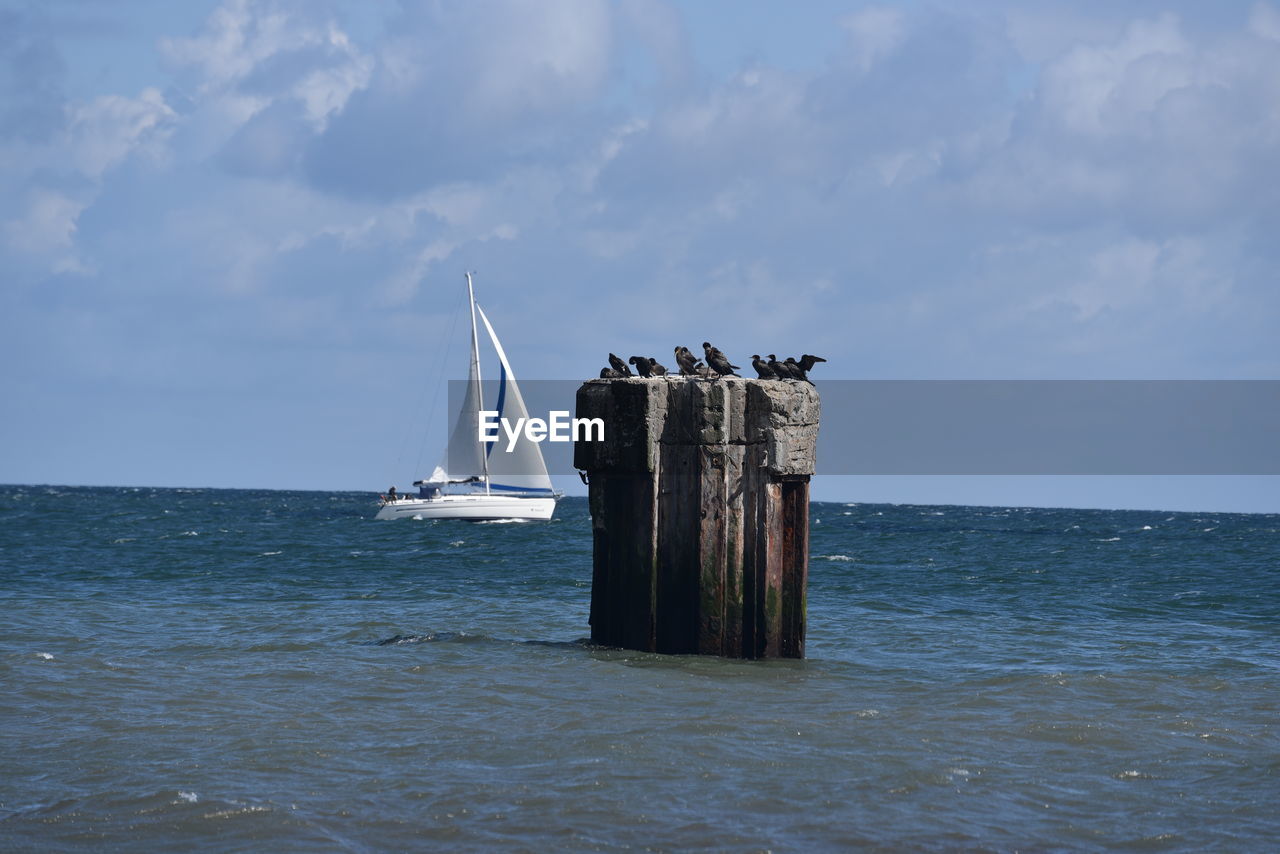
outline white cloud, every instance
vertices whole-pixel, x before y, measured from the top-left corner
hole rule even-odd
[[[492,10],[497,14],[484,22],[485,36],[470,48],[477,49],[474,59],[466,64],[469,72],[464,79],[464,108],[478,124],[488,121],[493,114],[512,115],[558,109],[597,95],[609,69],[612,41],[612,28],[608,6],[600,0],[543,0],[535,3],[505,3]]]
[[[345,55],[345,61],[312,70],[292,88],[292,94],[305,104],[307,118],[317,130],[322,130],[330,116],[341,110],[354,92],[367,86],[372,72],[373,60],[352,49],[345,35],[331,24],[329,32],[329,42]]]
[[[62,110],[62,125],[42,147],[19,144],[0,147],[10,168],[0,170],[0,186],[7,186],[15,198],[26,200],[19,208],[10,204],[11,216],[3,224],[4,243],[24,257],[26,274],[69,273],[87,274],[94,271],[78,244],[80,217],[93,206],[109,173],[130,159],[145,158],[162,165],[169,156],[168,142],[177,117],[157,88],[147,87],[137,97],[102,95],[87,101],[69,101]]]
[[[867,6],[844,18],[841,23],[849,35],[854,64],[864,74],[885,57],[889,55],[903,43],[907,34],[907,22],[901,9],[888,6]]]
[[[1244,28],[1220,34],[1191,36],[1172,14],[1133,22],[1113,40],[1077,46],[1045,66],[1034,94],[1020,106],[1007,141],[988,152],[968,191],[983,203],[1048,222],[1082,222],[1090,218],[1122,218],[1134,229],[1157,234],[1247,218],[1259,210],[1274,209],[1280,201],[1260,175],[1274,175],[1280,161],[1280,43],[1263,40]]]
[[[687,89],[693,85],[696,78],[692,48],[680,15],[671,4],[651,0],[623,0],[617,4],[619,14],[615,29],[625,37],[634,37],[644,47],[657,69],[659,89],[669,92]],[[647,68],[640,68],[632,70],[643,80]]]
[[[433,265],[450,257],[457,248],[457,244],[447,240],[435,240],[420,249],[406,264],[383,284],[381,298],[387,305],[400,306],[407,304],[415,295],[420,284]]]
[[[407,3],[391,25],[391,34],[378,48],[368,86],[354,93],[306,155],[306,173],[319,186],[354,197],[405,198],[436,185],[464,180],[498,179],[506,168],[546,163],[561,167],[569,148],[585,144],[581,132],[612,76],[614,25],[611,6],[601,0],[555,0],[551,2]]]
[[[21,217],[3,223],[3,233],[10,248],[18,252],[36,254],[57,253],[65,260],[64,253],[72,248],[77,228],[77,220],[87,204],[60,193],[45,189],[35,189],[29,195],[25,211]]]
[[[1280,41],[1280,14],[1274,6],[1266,2],[1258,2],[1252,8],[1249,21],[1249,29],[1257,35],[1275,41]]]
[[[1135,131],[1131,123],[1143,121],[1169,92],[1194,83],[1195,58],[1191,47],[1182,35],[1176,17],[1167,14],[1153,21],[1137,21],[1131,25],[1120,40],[1112,44],[1079,46],[1048,66],[1042,74],[1038,97],[1045,114],[1056,118],[1066,132],[1092,136],[1102,136]]]
[[[69,131],[74,160],[81,171],[91,178],[99,178],[105,172],[139,150],[148,150],[155,156],[161,156],[163,143],[171,132],[175,113],[166,103],[158,88],[146,88],[136,99],[113,95],[100,96],[89,103],[71,106]]]
[[[281,110],[263,128],[247,130],[248,138],[235,142],[228,164],[249,172],[273,171],[297,159],[300,140],[324,129],[331,118],[341,111],[353,94],[368,85],[374,65],[372,57],[362,53],[332,20],[314,20],[306,6],[289,6],[267,0],[228,0],[211,12],[199,34],[188,38],[163,38],[159,51],[176,72],[194,74],[194,113],[185,120],[199,128],[204,148],[223,143],[275,104],[297,105],[298,118],[289,118],[291,124],[305,123],[305,127],[287,128],[279,121]],[[273,140],[294,150],[283,157]]]
[[[1126,308],[1139,301],[1150,286],[1162,248],[1158,243],[1130,238],[1115,245],[1105,247],[1094,253],[1087,268],[1087,278],[1072,285],[1067,290],[1066,297],[1074,306],[1082,319],[1089,319],[1104,310]]]
[[[177,66],[190,66],[199,70],[202,78],[199,84],[201,92],[213,92],[244,80],[265,60],[282,53],[325,44],[329,39],[325,30],[286,12],[279,5],[257,0],[228,0],[212,11],[198,36],[183,38],[179,37],[162,39],[159,46],[162,56]]]
[[[784,70],[758,60],[721,79],[693,76],[692,45],[671,6],[585,4],[405,4],[378,41],[359,46],[315,7],[236,0],[220,7],[193,37],[163,43],[172,68],[192,76],[193,103],[173,108],[152,89],[135,99],[106,97],[76,108],[86,141],[76,160],[98,182],[147,145],[174,149],[174,169],[188,173],[212,153],[231,176],[201,188],[217,198],[207,218],[190,197],[174,202],[189,220],[176,239],[210,244],[197,252],[206,281],[248,297],[305,280],[309,287],[351,288],[371,283],[379,304],[407,305],[425,278],[447,265],[500,256],[509,264],[578,264],[617,281],[673,294],[711,291],[750,307],[728,313],[746,334],[798,323],[803,312],[845,312],[862,331],[848,345],[870,349],[899,316],[927,354],[955,345],[963,333],[943,328],[954,317],[989,312],[980,325],[997,340],[1030,314],[1056,330],[1142,310],[1170,317],[1187,304],[1216,307],[1238,289],[1227,240],[1199,233],[1233,218],[1253,224],[1270,191],[1251,176],[1276,172],[1264,141],[1275,137],[1274,42],[1265,37],[1272,7],[1260,5],[1231,29],[1206,34],[1172,16],[1076,29],[1062,51],[1046,51],[1031,97],[1006,82],[1021,60],[1001,19],[870,6],[836,22],[849,36],[835,56],[812,71]],[[641,38],[665,80],[685,79],[687,88],[635,92],[619,38]],[[72,258],[82,209],[46,217],[44,246]],[[807,295],[813,282],[827,283],[822,297],[766,307],[769,294]],[[1015,262],[987,251],[1014,238],[1031,237]],[[629,315],[636,327],[664,322],[664,308]],[[1023,32],[1036,32],[1035,10],[1018,7]],[[1195,288],[1173,287],[1174,258]],[[379,267],[362,277],[359,264],[377,255]],[[15,236],[25,213],[11,217],[5,235]],[[1086,227],[1089,239],[1063,237]]]
[[[1064,54],[1082,45],[1099,44],[1115,39],[1123,30],[1127,22],[1117,4],[1112,15],[1099,15],[1095,9],[1086,9],[1076,5],[1012,3],[1003,10],[1006,31],[1011,42],[1022,59],[1036,66],[1059,59]]]

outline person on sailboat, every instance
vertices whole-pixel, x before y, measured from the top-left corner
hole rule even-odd
[[[397,501],[397,492],[396,488],[393,484],[388,490],[387,499],[389,503]]]

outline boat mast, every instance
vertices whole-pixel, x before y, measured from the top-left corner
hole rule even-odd
[[[482,384],[481,380],[476,319],[476,306],[472,281],[472,272],[465,272],[466,277],[471,317],[471,337],[472,343],[471,366],[471,374],[476,380],[477,424],[479,419],[479,412],[484,411]],[[490,494],[490,488],[487,458],[487,448],[482,448],[481,456],[486,495]]]

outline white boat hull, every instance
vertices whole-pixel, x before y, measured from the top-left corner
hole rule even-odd
[[[556,502],[555,498],[476,494],[472,495],[444,495],[430,499],[411,497],[383,503],[375,519],[417,518],[422,520],[449,519],[476,521],[514,520],[544,521],[552,519]]]

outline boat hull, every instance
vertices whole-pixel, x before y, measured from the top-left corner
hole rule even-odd
[[[403,518],[434,519],[451,519],[473,521],[517,520],[540,521],[551,520],[557,499],[551,498],[477,494],[479,495],[445,495],[428,499],[410,497],[382,504],[375,518],[383,520]]]

